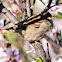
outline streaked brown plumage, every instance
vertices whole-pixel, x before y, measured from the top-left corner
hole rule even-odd
[[[24,40],[31,41],[39,40],[39,38],[44,37],[42,36],[51,30],[51,23],[49,21],[45,20],[41,20],[33,24],[27,26],[26,30],[22,30],[22,35],[24,36]]]

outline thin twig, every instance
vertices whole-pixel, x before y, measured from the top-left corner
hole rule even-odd
[[[27,15],[29,18],[31,16],[30,5],[29,4],[29,0],[26,0],[26,3]]]
[[[47,42],[47,49],[48,53],[47,51],[48,55],[47,60],[46,62],[51,62],[51,60],[49,52],[49,46]]]

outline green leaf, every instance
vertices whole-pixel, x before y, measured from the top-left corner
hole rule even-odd
[[[41,60],[38,62],[43,62]]]
[[[43,1],[41,0],[40,0],[41,2]]]
[[[62,4],[62,3],[60,3],[58,4]]]
[[[43,59],[42,53],[41,55],[41,51],[40,53],[40,54]]]
[[[41,59],[42,57],[42,62],[44,62],[43,56],[42,55],[40,51]]]
[[[62,16],[60,15],[53,15],[53,17],[60,18],[62,19]]]
[[[57,0],[56,3],[57,6],[59,4],[59,0]]]
[[[42,62],[42,60],[34,58],[33,56],[32,59],[33,59],[37,62]]]
[[[8,39],[7,34],[7,32],[4,32],[4,38]]]
[[[21,6],[24,1],[25,0],[23,0],[22,1],[20,4]]]
[[[36,0],[33,0],[33,7],[34,5]]]
[[[36,59],[37,62],[39,62],[40,59]]]
[[[34,58],[33,56],[32,59],[36,60],[35,56]]]
[[[62,13],[60,12],[57,13],[62,16]]]
[[[22,5],[22,3],[19,4]]]
[[[44,62],[44,60],[42,54],[40,52],[41,57],[38,57],[41,59],[37,59],[34,57],[31,58],[33,59],[37,62]]]

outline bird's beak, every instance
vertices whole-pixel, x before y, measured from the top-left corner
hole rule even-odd
[[[51,20],[54,18],[49,17],[46,19]]]

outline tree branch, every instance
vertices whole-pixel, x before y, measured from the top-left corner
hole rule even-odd
[[[26,3],[27,15],[29,18],[31,16],[30,5],[29,4],[29,0],[26,0]]]

